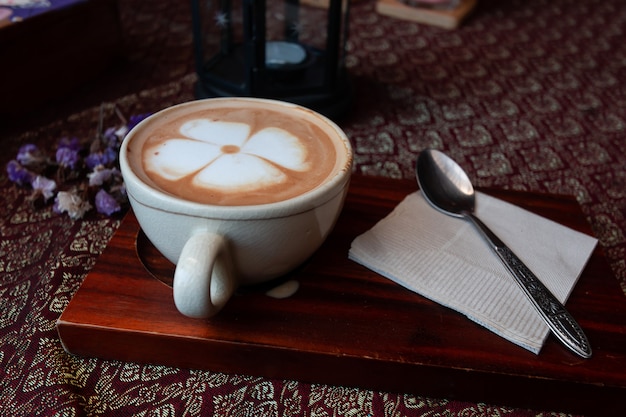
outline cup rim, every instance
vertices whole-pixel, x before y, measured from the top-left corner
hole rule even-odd
[[[133,200],[140,204],[154,209],[193,216],[235,219],[253,219],[282,217],[310,210],[323,204],[332,199],[346,188],[352,172],[353,156],[353,150],[349,139],[343,130],[334,122],[325,116],[310,109],[293,103],[272,99],[244,97],[222,97],[189,101],[171,106],[158,111],[143,120],[131,129],[124,138],[120,148],[119,161],[127,192],[132,205]],[[325,124],[336,133],[345,147],[345,163],[329,180],[309,191],[285,200],[260,204],[230,206],[195,202],[174,196],[148,184],[132,169],[128,161],[128,145],[132,140],[135,132],[156,118],[184,107],[198,105],[199,102],[243,102],[264,103],[295,109],[315,115],[319,122]]]

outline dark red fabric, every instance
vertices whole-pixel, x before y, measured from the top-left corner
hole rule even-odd
[[[355,88],[354,109],[339,123],[349,135],[356,153],[355,171],[362,174],[412,179],[415,157],[425,147],[438,147],[456,159],[467,171],[476,185],[575,196],[593,229],[622,288],[626,290],[626,8],[622,0],[575,0],[483,1],[458,30],[446,30],[379,15],[372,0],[353,2],[348,64]],[[66,354],[56,334],[55,322],[119,225],[121,214],[109,218],[92,213],[78,222],[52,212],[51,207],[35,208],[28,202],[29,191],[12,185],[3,170],[0,185],[0,414],[13,416],[152,415],[226,416],[349,415],[357,416],[480,415],[530,416],[545,411],[423,397],[418,394],[388,393],[262,378],[81,358]],[[21,143],[36,143],[52,151],[60,138],[70,136],[87,138],[96,131],[100,101],[105,101],[105,125],[115,124],[114,103],[128,115],[150,112],[194,98],[188,6],[187,2],[119,0],[129,57],[128,63],[62,100],[11,124],[2,137],[2,167],[14,156]],[[554,410],[541,415],[561,415]]]

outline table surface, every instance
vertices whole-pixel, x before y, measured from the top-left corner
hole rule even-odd
[[[574,197],[603,252],[617,286],[626,291],[626,149],[626,11],[620,0],[479,2],[477,9],[460,28],[450,31],[377,15],[373,1],[353,2],[348,64],[355,91],[353,111],[339,122],[354,144],[356,174],[412,180],[415,157],[425,147],[441,148],[464,166],[476,186]],[[4,172],[0,179],[0,273],[0,380],[0,411],[14,415],[137,415],[151,413],[186,415],[348,415],[367,416],[443,414],[456,415],[557,415],[561,407],[545,410],[512,408],[505,403],[485,403],[404,392],[391,392],[230,373],[69,356],[61,344],[54,325],[122,221],[122,214],[109,217],[92,213],[77,221],[53,212],[51,206],[33,207],[29,190],[12,185]],[[99,105],[60,115],[50,123],[27,126],[18,133],[3,137],[3,166],[13,157],[22,143],[35,143],[53,152],[59,139],[69,136],[88,137],[98,124]],[[172,104],[193,99],[194,74],[188,74],[168,83],[150,86],[104,103],[105,125],[116,122],[114,104],[129,114],[152,112]]]

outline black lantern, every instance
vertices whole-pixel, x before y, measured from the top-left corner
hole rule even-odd
[[[332,118],[339,116],[348,109],[351,99],[351,89],[345,67],[345,50],[348,31],[349,0],[329,0],[326,4],[314,5],[315,0],[192,0],[192,12],[194,36],[194,50],[198,80],[195,93],[197,98],[239,96],[270,98],[292,102],[315,110]]]

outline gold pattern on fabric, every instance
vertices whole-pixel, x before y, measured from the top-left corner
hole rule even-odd
[[[340,124],[354,144],[355,173],[413,180],[416,155],[426,147],[442,148],[466,168],[477,187],[492,187],[575,196],[588,220],[622,289],[626,293],[626,84],[626,10],[621,0],[579,2],[538,0],[534,1],[483,1],[473,16],[458,30],[448,31],[380,16],[371,1],[353,2],[346,63],[355,85],[354,109]],[[468,402],[362,389],[77,357],[64,352],[55,330],[55,323],[119,225],[121,219],[92,216],[76,222],[54,213],[50,207],[34,208],[27,190],[11,185],[4,169],[0,177],[0,416],[134,416],[307,417],[502,416],[521,417],[566,415]],[[144,34],[162,57],[163,46],[181,52],[190,48],[189,10],[185,2],[164,3],[121,0],[119,6],[130,43]],[[104,127],[116,122],[115,106],[128,115],[150,113],[194,98],[195,74],[176,73],[175,81],[150,86],[103,104]],[[92,138],[98,125],[100,106],[92,106],[11,137],[3,138],[3,168],[22,143],[36,143],[51,152],[62,137]],[[153,65],[155,57],[142,55],[146,65]]]
[[[373,392],[338,386],[334,386],[312,385],[309,401],[309,405],[311,412],[311,417],[349,415],[357,417],[365,417],[373,415],[372,404]]]

